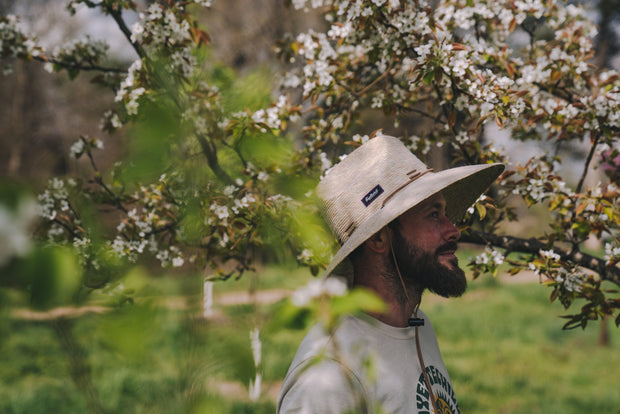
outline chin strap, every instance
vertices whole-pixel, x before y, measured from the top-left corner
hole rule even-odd
[[[417,317],[417,314],[420,303],[418,302],[415,307],[414,312],[414,318],[409,319],[408,322],[409,326],[415,326],[415,339],[418,358],[425,382],[434,411],[435,414],[439,414],[435,398],[426,369],[423,359],[419,338],[419,326],[424,325],[424,320]],[[392,245],[390,236],[389,240],[393,261],[405,295],[408,302],[411,303],[406,286],[398,265]]]
[[[419,303],[415,308],[414,315],[415,318],[409,320],[415,322],[415,339],[418,358],[419,362],[423,375],[429,395],[435,414],[439,414],[438,407],[437,409],[436,401],[430,382],[423,359],[419,338],[419,330],[418,328],[424,324],[424,319],[417,319],[417,312],[419,307]],[[421,323],[417,322],[421,320]]]
[[[398,275],[400,280],[403,291],[407,300],[407,302],[411,302],[411,301],[408,294],[408,289],[407,289],[403,278],[398,265],[392,244],[392,241],[390,236],[389,238],[390,250],[392,255],[393,261]]]

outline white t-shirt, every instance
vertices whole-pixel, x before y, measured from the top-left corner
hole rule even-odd
[[[277,414],[305,414],[384,413],[388,414],[433,413],[433,409],[419,362],[416,349],[414,327],[400,328],[388,325],[368,316],[360,317],[349,317],[344,319],[334,334],[330,336],[319,326],[312,328],[302,342],[285,378],[277,403]],[[460,414],[450,380],[440,354],[435,333],[427,316],[419,312],[425,323],[419,328],[420,342],[423,358],[440,414]]]

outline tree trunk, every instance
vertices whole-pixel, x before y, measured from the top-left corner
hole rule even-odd
[[[68,359],[70,375],[77,388],[82,394],[86,400],[89,413],[99,414],[103,414],[105,411],[102,405],[96,389],[92,382],[91,371],[84,351],[77,341],[74,335],[72,322],[63,318],[59,318],[52,323],[56,336],[60,344]]]
[[[608,325],[609,319],[607,315],[605,315],[602,319],[600,328],[598,341],[598,345],[602,347],[607,347],[611,344],[609,332],[609,327]]]

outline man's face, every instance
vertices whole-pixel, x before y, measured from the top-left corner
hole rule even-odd
[[[442,195],[436,195],[405,213],[399,219],[396,227],[393,232],[393,240],[392,244],[399,269],[406,283],[420,289],[427,289],[439,295],[446,297],[454,297],[462,295],[466,289],[467,283],[464,272],[459,266],[455,253],[460,232],[445,215],[445,209],[446,203]]]

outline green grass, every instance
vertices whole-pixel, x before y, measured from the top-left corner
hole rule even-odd
[[[431,305],[425,308],[435,327],[442,352],[463,412],[480,413],[580,413],[591,412],[620,414],[620,395],[617,391],[618,369],[620,365],[620,331],[610,322],[611,345],[605,348],[598,345],[600,323],[594,323],[585,330],[562,331],[563,320],[558,317],[566,312],[557,303],[549,304],[548,290],[536,284],[502,284],[491,288],[486,281],[475,281],[469,293],[460,298],[447,301],[430,300]]]
[[[160,306],[168,295],[187,295],[197,307],[202,288],[201,277],[155,279],[148,291],[149,300],[123,310],[102,315],[89,315],[75,320],[70,331],[83,352],[85,368],[105,413],[274,413],[274,396],[306,329],[262,330],[262,366],[265,394],[259,402],[248,401],[246,386],[254,374],[249,335],[251,327],[271,321],[280,304],[221,307],[215,320],[207,321],[197,317],[199,309],[190,307],[183,309]],[[599,325],[594,324],[583,331],[561,331],[563,320],[557,317],[565,312],[558,304],[549,304],[547,289],[535,284],[507,284],[485,277],[472,283],[470,291],[458,299],[445,300],[430,296],[424,298],[423,309],[431,318],[463,413],[552,413],[581,414],[588,412],[620,414],[620,395],[617,391],[618,369],[620,365],[620,331],[610,323],[611,343],[609,347],[597,346]],[[72,379],[68,357],[51,324],[10,318],[1,312],[2,324],[0,343],[0,413],[89,413],[88,400]],[[292,269],[270,269],[257,273],[253,282],[250,278],[216,284],[216,295],[247,288],[252,283],[260,289],[291,289],[311,279],[305,272]],[[221,384],[238,384],[234,391],[222,391]]]
[[[215,292],[247,291],[251,286],[257,290],[280,289],[296,289],[313,279],[313,277],[308,270],[304,268],[300,268],[296,265],[273,268],[261,268],[253,272],[248,272],[239,280],[230,279],[225,281],[214,280]]]

